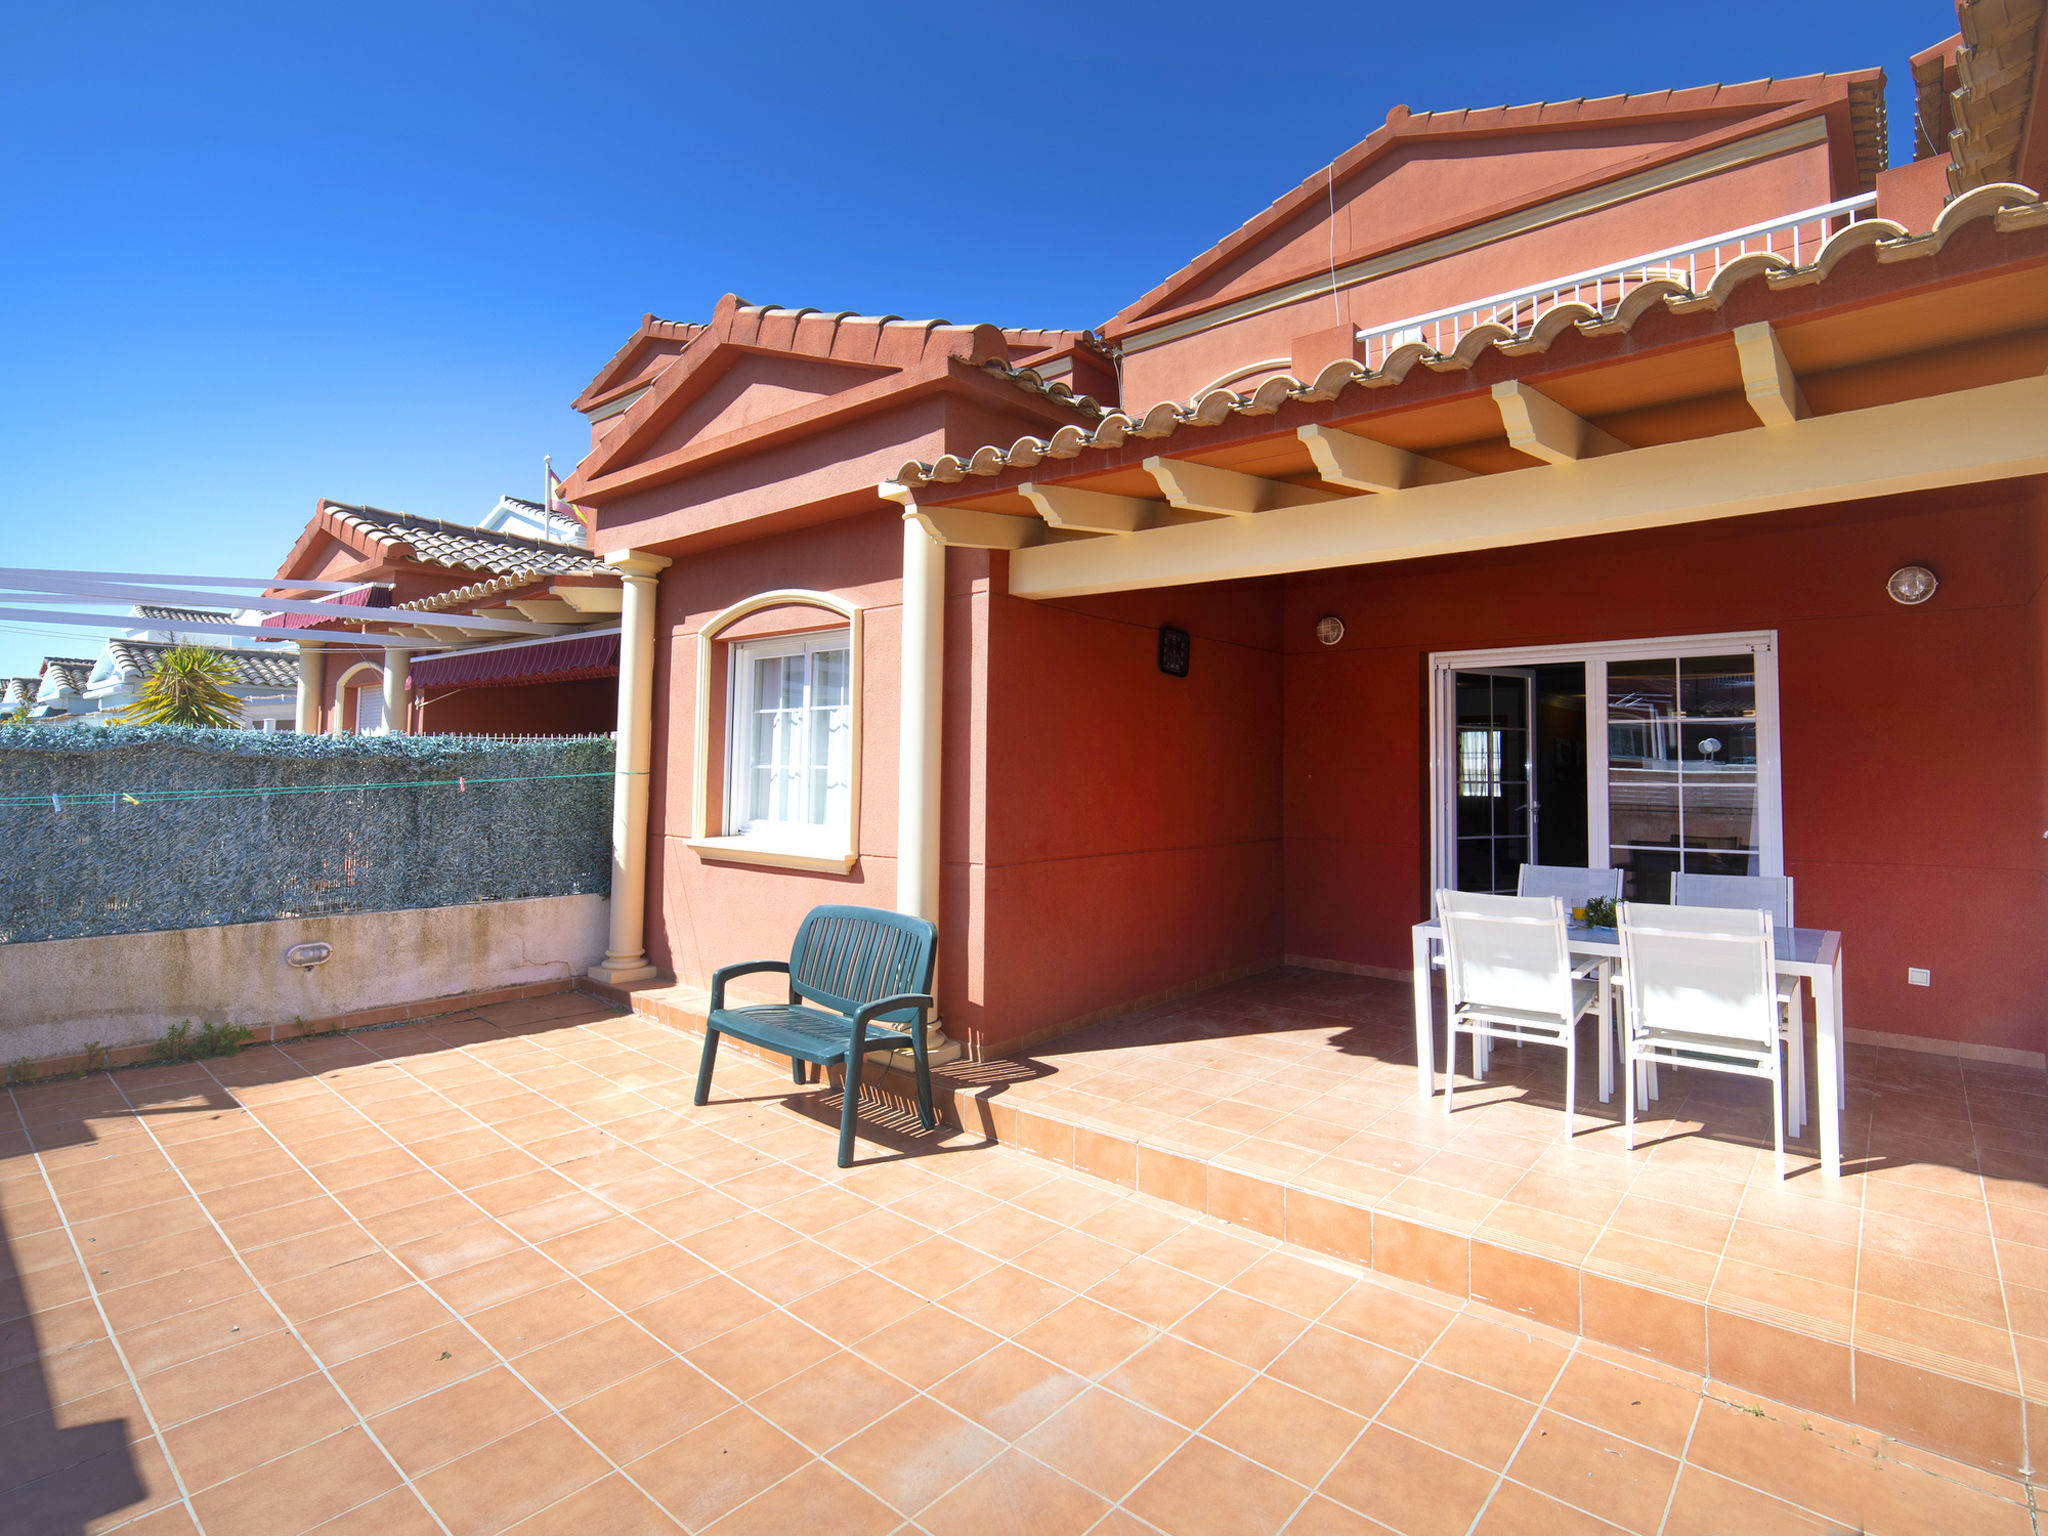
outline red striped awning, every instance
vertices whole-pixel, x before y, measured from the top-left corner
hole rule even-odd
[[[374,586],[321,595],[317,600],[341,605],[383,609],[391,606],[391,588],[382,586]],[[337,621],[338,616],[330,614],[275,613],[264,616],[259,622],[260,626],[287,629],[303,629]]]
[[[408,687],[414,690],[449,686],[480,687],[507,686],[617,676],[620,638],[617,633],[565,637],[542,642],[417,658],[410,663]]]

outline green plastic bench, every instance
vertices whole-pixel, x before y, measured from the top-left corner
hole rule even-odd
[[[730,1035],[791,1059],[794,1081],[806,1082],[806,1064],[844,1063],[845,1087],[837,1165],[850,1167],[863,1058],[868,1050],[912,1048],[921,1126],[933,1129],[926,1023],[935,1003],[930,991],[935,962],[936,928],[926,919],[857,906],[820,906],[805,915],[788,961],[753,961],[722,967],[713,973],[705,1042],[694,1098],[699,1107],[707,1102],[720,1036]],[[749,973],[783,971],[790,977],[788,1004],[726,1008],[725,989],[730,980]]]

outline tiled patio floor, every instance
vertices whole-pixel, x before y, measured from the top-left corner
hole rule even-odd
[[[354,1036],[255,1049],[231,1060],[18,1089],[0,1136],[7,1312],[0,1526],[13,1536],[121,1528],[140,1533],[642,1532],[1144,1532],[2032,1530],[2031,1489],[1836,1423],[1747,1399],[1544,1326],[1343,1266],[1041,1160],[958,1135],[864,1142],[862,1167],[832,1168],[831,1094],[729,1055],[710,1108],[687,1106],[696,1046],[687,1036],[564,996]]]
[[[1624,1150],[1619,1105],[1597,1102],[1593,1050],[1582,1053],[1575,1134],[1564,1134],[1562,1052],[1501,1045],[1485,1084],[1461,1075],[1455,1115],[1415,1093],[1412,994],[1407,984],[1283,968],[1071,1034],[1018,1059],[957,1068],[964,1119],[1010,1142],[1191,1207],[1567,1328],[2012,1471],[2035,1463],[2048,1393],[2048,1080],[2040,1071],[1851,1046],[1843,1179],[1821,1176],[1812,1131],[1791,1150],[1783,1182],[1774,1169],[1766,1086],[1708,1073],[1667,1071],[1634,1153]]]

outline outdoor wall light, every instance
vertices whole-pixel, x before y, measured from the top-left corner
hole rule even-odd
[[[1334,615],[1326,615],[1317,621],[1314,632],[1318,641],[1326,646],[1335,646],[1345,635],[1345,626],[1341,618]]]
[[[1910,606],[1923,603],[1934,594],[1938,586],[1938,578],[1930,568],[1916,564],[1904,566],[1893,572],[1887,581],[1886,590],[1897,603]]]
[[[324,942],[309,942],[295,945],[286,950],[284,958],[287,964],[300,968],[310,973],[315,968],[327,962],[332,956],[331,946]]]

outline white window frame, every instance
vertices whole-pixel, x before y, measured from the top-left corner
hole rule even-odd
[[[814,678],[814,655],[827,652],[847,652],[850,683],[850,632],[840,628],[731,643],[728,648],[727,762],[723,803],[726,835],[768,842],[833,849],[846,843],[845,829],[834,826],[743,817],[741,805],[750,799],[753,764],[749,747],[759,701],[755,695],[755,661],[804,656],[807,678]],[[848,761],[848,787],[850,793],[851,765]],[[816,707],[806,700],[806,712]],[[850,728],[851,698],[847,703]]]
[[[698,635],[693,830],[685,844],[706,860],[847,874],[858,860],[862,769],[862,614],[859,606],[827,592],[783,588],[746,598],[707,620]],[[739,778],[746,718],[750,711],[751,674],[741,659],[806,650],[843,648],[848,650],[849,768],[846,827],[821,828],[764,822],[743,830],[737,820]],[[819,622],[792,626],[786,633],[725,641],[729,654],[721,660],[716,651],[725,631],[754,613],[781,607],[820,609]],[[714,772],[722,786],[719,828],[711,827],[710,806]],[[723,722],[714,722],[715,683],[725,684]]]
[[[1609,662],[1749,653],[1755,662],[1758,795],[1758,865],[1761,875],[1782,876],[1784,869],[1777,631],[1765,630],[1455,652],[1434,652],[1429,655],[1428,732],[1430,798],[1430,891],[1456,883],[1456,712],[1451,690],[1454,672],[1582,662],[1586,669],[1588,859],[1590,867],[1610,868],[1607,738],[1607,670]]]

